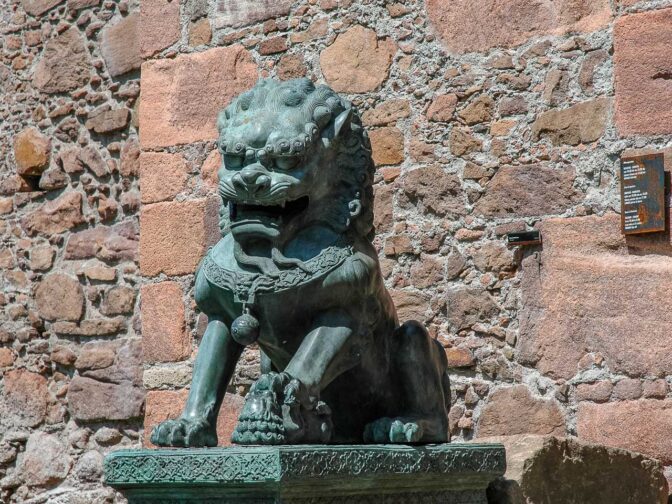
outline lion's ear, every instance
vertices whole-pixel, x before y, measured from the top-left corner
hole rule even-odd
[[[349,107],[337,116],[334,122],[334,138],[337,138],[342,131],[346,131],[350,127],[350,123],[352,116],[352,109],[353,108]]]

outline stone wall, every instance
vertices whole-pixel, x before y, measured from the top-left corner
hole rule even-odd
[[[618,163],[621,153],[672,151],[672,63],[667,50],[672,42],[672,0],[656,0],[528,1],[462,0],[263,0],[146,0],[139,5],[121,0],[0,0],[2,59],[0,63],[0,167],[0,264],[4,286],[1,332],[0,488],[6,501],[76,502],[75,491],[88,503],[116,499],[100,482],[100,456],[112,448],[146,444],[150,426],[181,411],[199,339],[207,322],[193,304],[194,271],[205,250],[218,239],[217,157],[214,122],[218,109],[260,77],[307,77],[330,85],[356,103],[369,130],[376,160],[376,243],[385,277],[402,319],[421,319],[446,349],[455,393],[450,424],[455,440],[519,433],[568,435],[651,454],[672,468],[672,413],[670,339],[672,244],[669,232],[623,239],[619,227]],[[258,372],[258,354],[252,348],[245,353],[220,415],[220,440],[226,443],[246,390]],[[504,234],[537,226],[543,231],[543,248],[507,249]]]
[[[138,177],[137,109],[141,60],[136,34],[140,6],[135,1],[70,0],[0,0],[0,286],[0,502],[113,503],[116,494],[101,484],[103,454],[112,448],[139,445],[144,407],[140,321],[137,310],[140,279],[138,260],[140,195]]]

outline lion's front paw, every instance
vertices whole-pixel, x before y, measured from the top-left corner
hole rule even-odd
[[[423,436],[422,428],[419,424],[411,421],[406,421],[401,418],[392,418],[384,417],[373,422],[367,425],[364,432],[364,441],[368,443],[410,443],[419,442]]]
[[[154,427],[150,439],[152,443],[158,446],[189,447],[196,447],[217,446],[217,438],[216,429],[208,421],[201,419],[195,419],[180,418],[178,419],[165,421]]]
[[[329,443],[333,432],[333,425],[331,419],[331,411],[327,404],[319,400],[318,393],[313,390],[313,394],[298,380],[292,379],[284,390],[284,400],[282,408],[283,418],[287,440],[290,444],[307,443]]]

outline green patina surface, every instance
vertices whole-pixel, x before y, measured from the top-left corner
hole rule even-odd
[[[201,312],[208,316],[208,326],[200,342],[187,403],[179,418],[166,420],[154,428],[150,438],[155,446],[192,447],[217,446],[216,421],[222,401],[244,347],[256,342],[261,352],[261,377],[252,385],[231,440],[239,445],[398,443],[441,443],[449,441],[450,386],[445,351],[418,321],[400,321],[385,284],[373,242],[373,194],[374,168],[370,142],[354,105],[326,86],[302,78],[288,81],[264,80],[235,99],[220,113],[217,124],[222,165],[218,173],[222,222],[228,222],[229,230],[204,258],[196,274],[194,298]]]
[[[243,447],[200,449],[134,450],[113,452],[105,459],[105,479],[107,484],[123,492],[132,504],[193,502],[270,503],[346,503],[409,503],[436,502],[462,504],[485,504],[485,489],[488,483],[505,472],[505,453],[502,445],[454,444],[441,444],[417,447],[398,445],[363,445]]]

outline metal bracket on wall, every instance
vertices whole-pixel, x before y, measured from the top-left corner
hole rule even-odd
[[[542,245],[542,238],[541,234],[539,230],[531,230],[533,231],[516,232],[508,233],[506,236],[508,246],[521,246]]]

